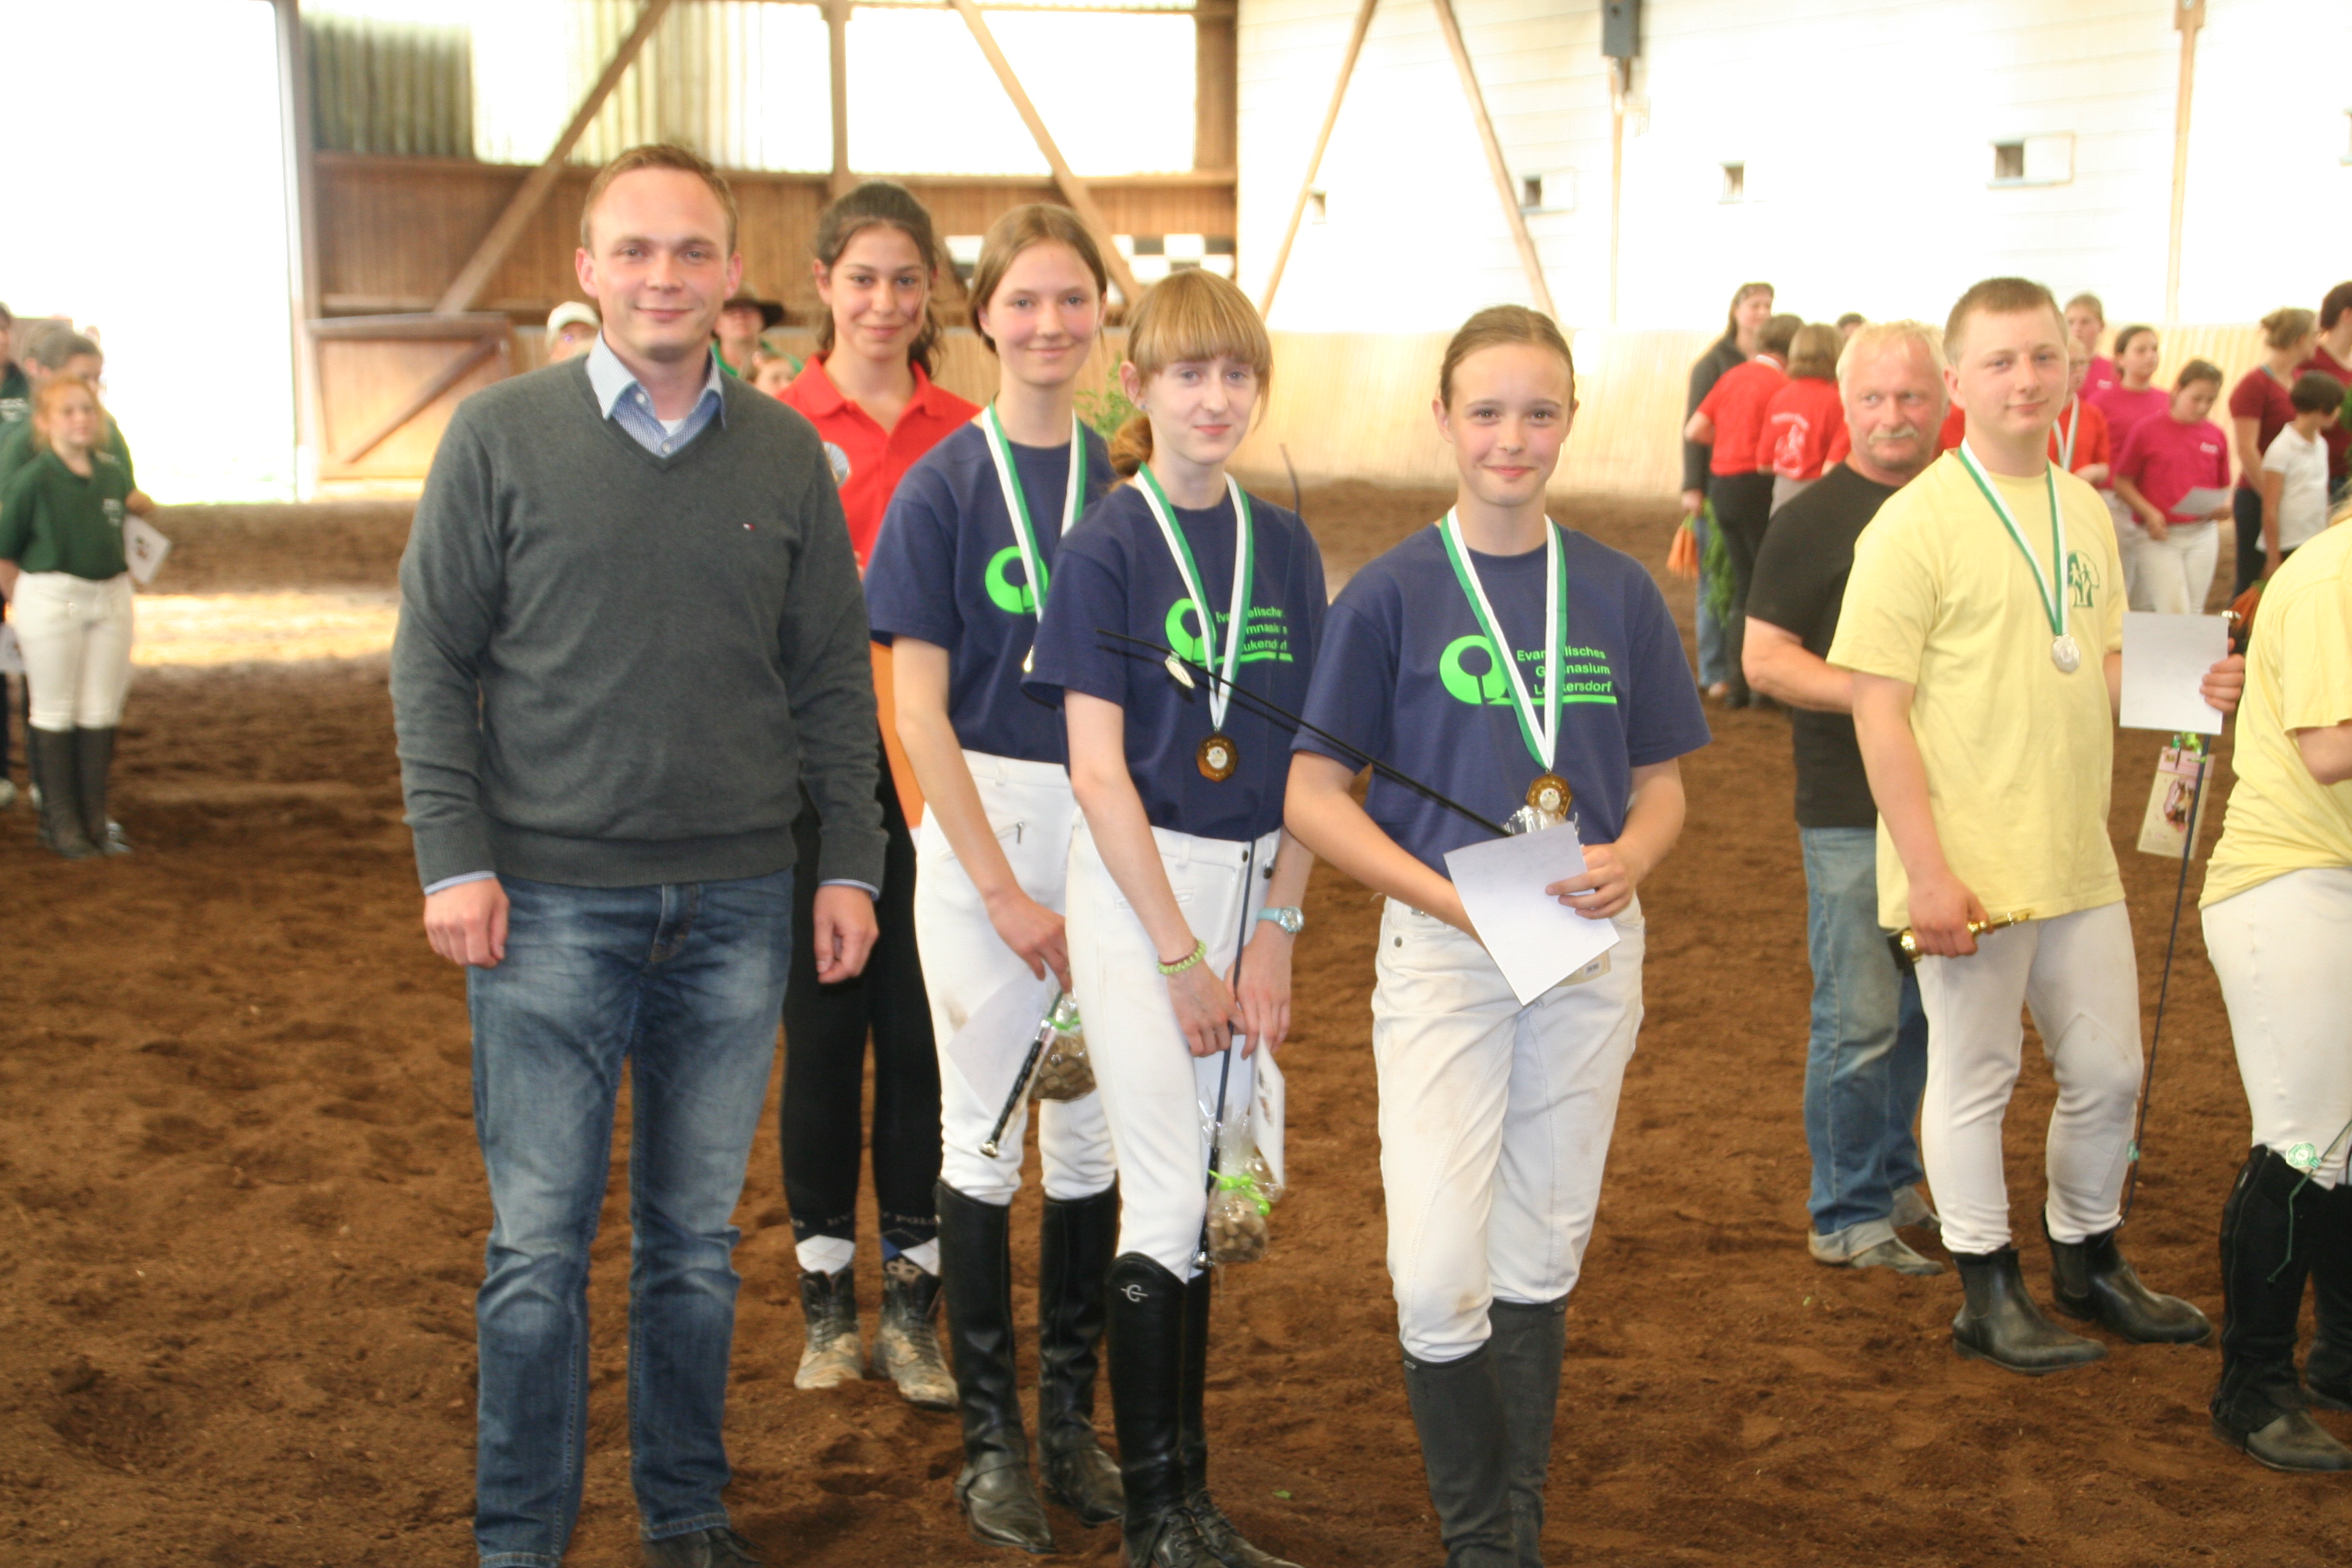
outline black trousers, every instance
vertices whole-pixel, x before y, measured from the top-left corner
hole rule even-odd
[[[2260,577],[2267,559],[2263,539],[2263,508],[2260,494],[2240,486],[2232,491],[2233,523],[2235,537],[2235,568],[2231,595],[2233,601]],[[2202,606],[2191,607],[2201,614]]]
[[[1758,554],[1769,521],[1774,474],[1763,473],[1712,476],[1708,493],[1732,569],[1732,599],[1723,635],[1732,699],[1744,702],[1749,692],[1742,666],[1746,604]]]
[[[793,966],[783,1005],[785,1070],[780,1117],[782,1173],[796,1237],[855,1238],[861,1150],[867,1143],[860,1108],[867,1039],[874,1047],[875,1100],[871,1133],[872,1164],[882,1239],[902,1249],[933,1239],[938,1232],[933,1190],[941,1166],[940,1096],[937,1050],[914,931],[915,846],[885,759],[878,789],[888,840],[884,884],[876,909],[880,935],[860,977],[824,985],[816,980],[812,930],[818,879],[819,819],[806,795],[794,828],[797,853]]]

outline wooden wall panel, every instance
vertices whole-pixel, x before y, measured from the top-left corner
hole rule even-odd
[[[330,316],[428,310],[530,173],[521,167],[452,160],[319,155],[319,200],[323,302]],[[730,173],[740,214],[746,289],[784,302],[797,321],[810,319],[817,304],[809,268],[810,244],[826,194],[824,175]],[[583,167],[566,173],[486,287],[477,308],[508,312],[520,321],[544,316],[558,301],[579,297],[573,265],[579,212],[593,171]],[[1234,183],[1230,172],[1208,171],[1100,181],[1092,187],[1115,233],[1231,235],[1234,232]],[[932,211],[941,234],[980,234],[1003,211],[1019,204],[1058,199],[1050,179],[908,177],[905,182]]]
[[[375,427],[436,374],[475,346],[478,333],[446,339],[321,341],[318,345],[322,413],[320,479],[326,481],[423,479],[451,415],[466,396],[507,376],[514,368],[511,352],[494,356],[473,370],[412,420],[353,464],[337,463],[335,456]]]

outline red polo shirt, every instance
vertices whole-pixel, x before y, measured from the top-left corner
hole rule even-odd
[[[2107,420],[2111,446],[2119,457],[2127,445],[2133,428],[2147,420],[2168,418],[2172,394],[2155,384],[2139,391],[2131,391],[2119,380],[2112,386],[2094,395],[2086,381],[2084,399],[2098,407]]]
[[[2323,433],[2328,455],[2330,489],[2344,480],[2347,471],[2347,452],[2352,450],[2352,421],[2340,417],[2335,426]],[[2337,361],[2324,346],[2315,351],[2314,357],[2296,367],[2296,375],[2315,370],[2324,373],[2352,388],[2352,367]]]
[[[2231,470],[2228,439],[2210,419],[2186,424],[2168,415],[2140,421],[2126,437],[2115,466],[2115,478],[2131,479],[2151,504],[2163,510],[2174,522],[2186,523],[2208,521],[2205,517],[2178,516],[2176,505],[2194,488],[2227,486]]]
[[[1834,381],[1810,376],[1789,379],[1767,404],[1756,452],[1756,468],[1791,480],[1811,480],[1821,478],[1834,435],[1845,428],[1841,395]]]
[[[978,406],[934,384],[919,366],[912,366],[916,390],[895,426],[886,432],[863,408],[845,396],[826,374],[824,356],[812,355],[781,397],[808,418],[826,443],[838,474],[845,458],[847,473],[840,481],[840,496],[858,564],[862,572],[900,478],[930,448],[978,415]]]
[[[2075,471],[2091,465],[2111,465],[2113,460],[2108,425],[2103,413],[2095,406],[2077,397],[2061,414],[2052,429],[2047,450],[2052,461],[2065,462],[2062,437],[2071,430],[2074,436],[2071,469]]]
[[[1772,355],[1759,354],[1723,374],[1702,401],[1697,411],[1706,413],[1714,423],[1715,434],[1710,460],[1710,472],[1722,477],[1758,472],[1757,450],[1768,404],[1788,380],[1780,361]]]
[[[2233,421],[2240,418],[2254,419],[2258,422],[2257,453],[2265,452],[2279,432],[2294,420],[2294,412],[2286,384],[2259,364],[2240,381],[2228,398],[2228,411]],[[2238,489],[2257,490],[2259,473],[2240,473]]]

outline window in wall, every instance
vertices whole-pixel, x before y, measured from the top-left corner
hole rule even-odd
[[[1322,189],[1314,189],[1309,192],[1308,221],[1317,224],[1325,224],[1328,222],[1328,193]]]
[[[1990,184],[1996,186],[2050,185],[2072,182],[2074,136],[2071,132],[1999,139],[1993,142],[1993,171]]]
[[[1572,170],[1555,170],[1520,175],[1522,211],[1529,214],[1573,211],[1576,205],[1576,173]]]
[[[1722,182],[1719,200],[1724,203],[1738,203],[1746,201],[1746,170],[1744,162],[1726,162],[1721,165]]]

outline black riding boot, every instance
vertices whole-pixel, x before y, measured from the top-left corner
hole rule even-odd
[[[2304,1205],[2315,1202],[2322,1233],[2308,1254],[2315,1321],[2315,1342],[2305,1362],[2305,1383],[2310,1404],[2330,1410],[2352,1410],[2352,1183],[2343,1183],[2326,1190],[2314,1184],[2305,1187],[2296,1205],[2299,1225],[2308,1214]]]
[[[1297,1568],[1248,1542],[1206,1489],[1207,1446],[1204,1406],[1205,1373],[1213,1286],[1213,1274],[1204,1271],[1186,1284],[1184,1376],[1181,1408],[1182,1452],[1186,1504],[1213,1558],[1226,1568]]]
[[[941,1181],[935,1188],[940,1252],[940,1271],[966,1458],[953,1489],[975,1541],[1043,1554],[1055,1550],[1048,1522],[1029,1472],[1015,1368],[1008,1208],[978,1201]]]
[[[2148,1290],[2119,1251],[2115,1228],[2071,1244],[2049,1237],[2046,1216],[2042,1225],[2052,1255],[2053,1301],[2060,1310],[2076,1319],[2095,1321],[2128,1342],[2142,1343],[2199,1343],[2211,1336],[2211,1325],[2200,1310],[2186,1300]]]
[[[1404,1357],[1405,1383],[1432,1500],[1446,1552],[1444,1568],[1515,1568],[1520,1561],[1512,1509],[1510,1423],[1492,1340],[1466,1356],[1450,1362],[1433,1363]]]
[[[91,842],[83,826],[77,771],[77,732],[30,729],[27,737],[28,763],[41,788],[39,842],[62,858],[80,860],[96,857],[102,852]]]
[[[1519,1568],[1542,1568],[1541,1538],[1545,1517],[1545,1489],[1564,1351],[1566,1297],[1552,1302],[1528,1304],[1496,1300],[1490,1304],[1490,1351],[1502,1394],[1509,1456],[1509,1503]]]
[[[1217,1568],[1186,1506],[1181,1410],[1184,1381],[1186,1287],[1161,1265],[1142,1254],[1127,1253],[1115,1259],[1110,1272],[1108,1343],[1113,1413],[1119,1451],[1124,1499],[1123,1542],[1125,1568]]]
[[[1045,1197],[1041,1221],[1039,1263],[1039,1458],[1045,1492],[1091,1528],[1122,1518],[1124,1503],[1117,1461],[1101,1447],[1094,1424],[1094,1387],[1104,1326],[1108,1274],[1117,1236],[1118,1198],[1116,1185],[1097,1194],[1066,1202]]]
[[[1959,1354],[2027,1375],[2039,1375],[2105,1359],[2105,1347],[2063,1330],[2042,1315],[2022,1283],[2019,1255],[2011,1246],[1988,1255],[1952,1255],[1964,1288],[1964,1306],[1953,1321],[1953,1343]]]
[[[2257,1146],[2242,1169],[2222,1213],[2221,1260],[2225,1295],[2221,1374],[2210,1408],[2215,1436],[2274,1470],[2324,1472],[2352,1469],[2352,1455],[2310,1416],[2295,1375],[2294,1356],[2304,1283],[2317,1253],[2329,1244],[2320,1189],[2308,1184],[2274,1152]]]
[[[130,854],[130,845],[110,833],[107,805],[109,780],[117,731],[115,728],[79,729],[74,732],[78,808],[86,838],[103,855]]]

